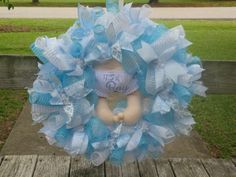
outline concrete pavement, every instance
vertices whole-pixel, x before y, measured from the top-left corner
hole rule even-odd
[[[27,102],[24,107],[24,108],[16,122],[13,129],[10,134],[0,153],[0,155],[7,155],[11,154],[18,155],[34,154],[47,155],[53,155],[51,154],[60,155],[66,155],[65,150],[52,146],[48,144],[43,134],[37,133],[42,126],[39,124],[32,126],[31,109],[31,105]],[[182,158],[186,157],[191,158],[207,158],[211,157],[210,153],[208,150],[207,146],[196,131],[192,131],[190,136],[180,136],[176,138],[174,142],[167,144],[165,148],[165,153],[161,156],[166,158],[173,157],[177,157]]]
[[[175,7],[167,8],[162,7],[158,8],[152,8],[152,12],[150,16],[151,18],[156,19],[236,19],[236,7]],[[0,18],[77,18],[77,8],[75,7],[17,7],[16,6],[14,10],[9,10],[8,11],[6,7],[0,7]]]

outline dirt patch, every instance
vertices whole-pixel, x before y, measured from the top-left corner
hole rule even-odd
[[[0,25],[0,32],[28,32],[32,30],[28,27],[22,26],[7,25]]]
[[[215,145],[208,147],[212,157],[216,158],[220,158],[221,156],[220,148],[219,148]]]
[[[41,32],[48,31],[48,28],[44,27],[34,27],[24,26],[8,25],[0,25],[0,32],[4,32],[2,33],[7,32],[5,33],[12,32],[32,32],[36,31]]]

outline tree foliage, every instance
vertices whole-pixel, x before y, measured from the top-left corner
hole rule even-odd
[[[0,2],[1,2],[8,7],[8,10],[13,9],[14,9],[14,5],[12,3],[11,4],[9,0],[0,0]]]

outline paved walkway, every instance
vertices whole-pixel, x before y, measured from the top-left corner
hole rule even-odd
[[[152,12],[150,16],[151,18],[164,19],[236,19],[236,7],[193,7],[195,8],[189,7],[184,7],[166,8],[160,7],[162,8],[152,8]],[[68,7],[64,8],[56,7],[17,7],[13,10],[8,11],[6,7],[0,7],[0,18],[76,18],[77,16],[77,8],[73,7]]]
[[[10,155],[8,154],[17,155],[37,154],[42,155],[53,155],[51,154],[60,155],[66,155],[63,149],[52,146],[48,144],[45,138],[42,134],[37,133],[42,126],[38,124],[33,126],[32,127],[31,108],[30,103],[26,103],[23,110],[20,115],[16,123],[0,153],[0,155]],[[172,157],[181,158],[207,158],[211,157],[210,153],[207,148],[207,146],[196,131],[192,131],[190,136],[181,136],[177,137],[175,141],[166,145],[165,152],[162,156],[164,158],[174,158]],[[115,98],[111,98],[111,101]]]

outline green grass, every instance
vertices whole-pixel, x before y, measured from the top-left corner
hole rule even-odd
[[[232,0],[160,0],[160,3],[179,4],[185,4],[191,6],[191,5],[208,6],[235,6],[236,4],[236,2]]]
[[[27,95],[25,90],[21,90],[5,89],[0,89],[0,151],[4,144],[9,134],[12,129],[19,114],[20,113],[27,98]]]
[[[169,27],[173,27],[177,25],[182,24],[186,32],[186,37],[194,44],[189,47],[189,51],[194,55],[198,55],[200,58],[208,60],[236,60],[236,52],[235,54],[236,46],[236,21],[219,21],[211,20],[213,21],[205,20],[207,21],[201,20],[203,21],[195,20],[168,20],[170,21],[164,20],[166,21],[156,21],[159,23],[164,23]]]
[[[236,128],[235,130],[236,124],[236,95],[208,95],[206,98],[194,97],[191,104],[191,110],[197,123],[195,126],[195,128],[206,142],[209,144],[209,147],[213,156],[217,157],[224,158],[236,157]]]
[[[19,113],[19,112],[22,108],[27,98],[27,95],[25,90],[21,90],[5,89],[0,89],[0,122],[9,120],[14,119],[17,112]]]
[[[77,6],[78,2],[82,4],[91,5],[91,6],[100,5],[104,5],[105,1],[106,0],[38,0],[41,2],[37,4],[33,4],[31,0],[12,0],[11,2],[16,6]],[[155,4],[152,5],[154,6],[236,6],[236,2],[233,0],[160,0],[159,3]],[[148,0],[125,0],[126,4],[128,2],[132,2],[135,4],[142,4],[147,3],[150,1]]]
[[[189,49],[190,52],[198,56],[204,60],[236,60],[236,52],[235,54],[236,46],[236,21],[221,21],[211,20],[213,21],[205,20],[156,20],[157,23],[163,23],[169,27],[173,27],[177,25],[182,24],[186,31],[186,35],[189,40],[193,42],[193,44]],[[10,26],[9,32],[4,32],[0,30],[0,54],[32,54],[29,48],[30,44],[39,36],[48,35],[46,36],[52,37],[57,36],[65,32],[73,23],[75,19],[39,19],[35,20],[29,19],[0,19],[0,29],[5,27]],[[26,31],[24,32],[16,32],[18,31]]]
[[[57,19],[51,20],[42,20],[10,19],[1,19],[0,22],[0,27],[3,26],[13,26],[13,30],[24,27],[25,28],[24,32],[1,32],[0,30],[0,53],[3,54],[32,54],[29,48],[30,44],[39,36],[48,35],[46,36],[52,37],[57,36],[65,32],[67,28],[73,24],[74,20],[61,20]]]

